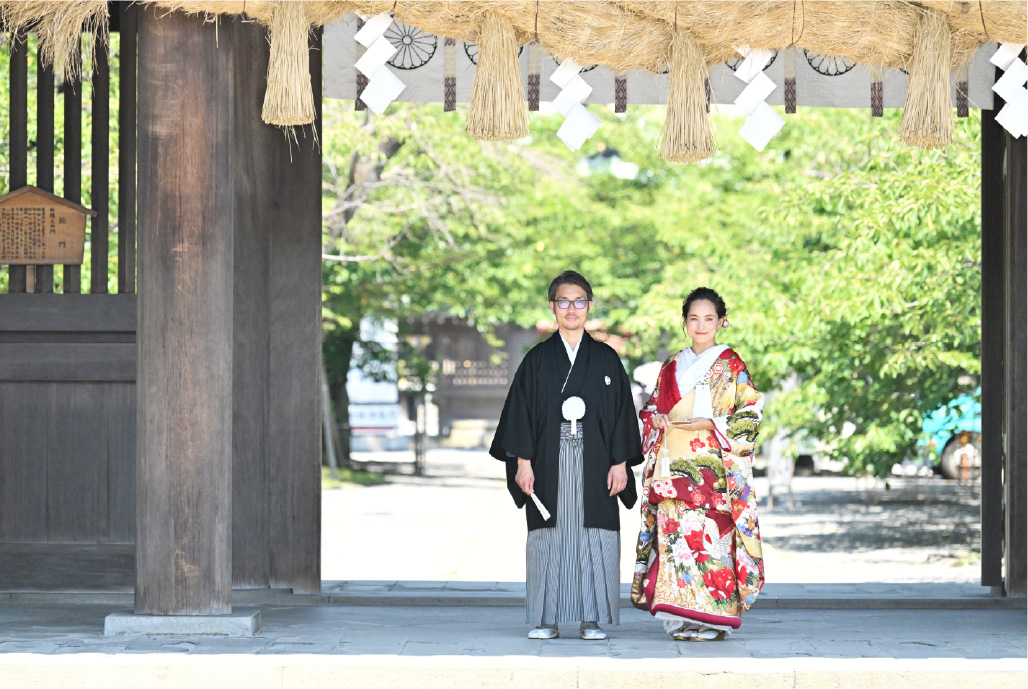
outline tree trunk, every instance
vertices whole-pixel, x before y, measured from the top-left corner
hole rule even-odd
[[[330,355],[326,368],[331,399],[333,400],[334,423],[338,439],[336,450],[340,465],[347,468],[352,466],[351,455],[351,436],[349,420],[349,398],[347,390],[348,373],[351,365],[355,340],[357,333],[351,329],[344,331],[333,331],[325,334],[326,349]]]

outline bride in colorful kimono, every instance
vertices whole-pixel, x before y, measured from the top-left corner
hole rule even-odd
[[[693,344],[670,357],[662,367],[653,394],[641,412],[645,456],[641,523],[631,595],[633,604],[662,620],[666,631],[676,640],[720,640],[740,626],[742,613],[750,608],[764,583],[763,562],[751,468],[754,445],[762,418],[763,397],[755,388],[744,362],[732,349],[715,343],[719,329],[728,327],[726,304],[714,290],[702,287],[691,292],[682,304],[684,327]]]

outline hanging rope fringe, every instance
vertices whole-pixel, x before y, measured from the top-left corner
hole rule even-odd
[[[313,123],[315,116],[314,100],[309,67],[308,23],[304,11],[304,3],[279,1],[275,9],[270,28],[270,55],[267,80],[267,85],[262,114],[263,122],[277,126],[293,126]]]
[[[662,138],[660,154],[663,159],[675,162],[693,162],[707,159],[715,153],[716,148],[707,110],[705,82],[708,73],[703,54],[682,28],[674,32],[672,41],[668,103]]]
[[[513,24],[507,19],[490,12],[485,15],[480,34],[478,58],[466,128],[471,137],[486,140],[510,140],[526,136],[528,132],[528,118],[518,56],[518,45]]]
[[[28,30],[37,35],[44,64],[53,66],[57,83],[80,80],[82,76],[82,52],[79,41],[83,31],[93,40],[87,40],[86,49],[93,56],[96,50],[106,50],[108,43],[108,3],[103,1],[90,0],[78,2],[0,2],[0,26],[14,34],[15,29]]]
[[[951,32],[944,15],[934,10],[924,9],[915,33],[912,56],[909,65],[909,75],[906,101],[901,119],[900,134],[904,141],[922,148],[937,148],[947,146],[951,141],[953,122],[950,85],[951,45]]]

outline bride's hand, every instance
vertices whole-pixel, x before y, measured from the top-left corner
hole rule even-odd
[[[655,428],[662,429],[668,428],[671,424],[669,415],[665,414],[661,414],[657,413],[652,418],[652,424]]]
[[[698,417],[685,420],[679,423],[674,427],[684,430],[692,431],[713,430],[715,427],[712,421],[707,418]]]

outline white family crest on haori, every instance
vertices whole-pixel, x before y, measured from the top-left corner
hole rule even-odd
[[[398,51],[384,35],[393,22],[393,17],[388,11],[368,19],[354,37],[367,50],[356,62],[354,66],[370,80],[360,94],[360,99],[375,113],[381,115],[389,104],[395,100],[406,87],[385,64]]]
[[[585,407],[584,400],[577,396],[572,396],[565,400],[562,405],[562,411],[563,417],[571,422],[571,431],[572,435],[576,434],[577,428],[577,421],[584,417]]]
[[[765,101],[776,88],[775,83],[763,73],[764,67],[774,55],[774,51],[763,49],[751,50],[747,45],[735,48],[744,58],[735,70],[735,76],[748,84],[735,100],[735,104],[745,111],[748,116],[745,123],[739,131],[739,135],[759,151],[763,151],[769,141],[785,125],[785,120],[772,109]]]
[[[605,383],[608,387],[611,383],[611,379],[608,375],[604,377]]]
[[[560,112],[566,119],[556,134],[571,151],[577,151],[585,141],[595,133],[601,122],[582,103],[589,96],[593,89],[579,74],[583,66],[571,59],[564,59],[549,79],[562,90],[552,102],[554,108]]]
[[[991,89],[1007,103],[997,114],[995,119],[1016,139],[1028,134],[1028,89],[1024,86],[1028,78],[1028,66],[1018,56],[1026,45],[1007,42],[1002,42],[997,50],[990,59],[991,63],[1005,71]]]

